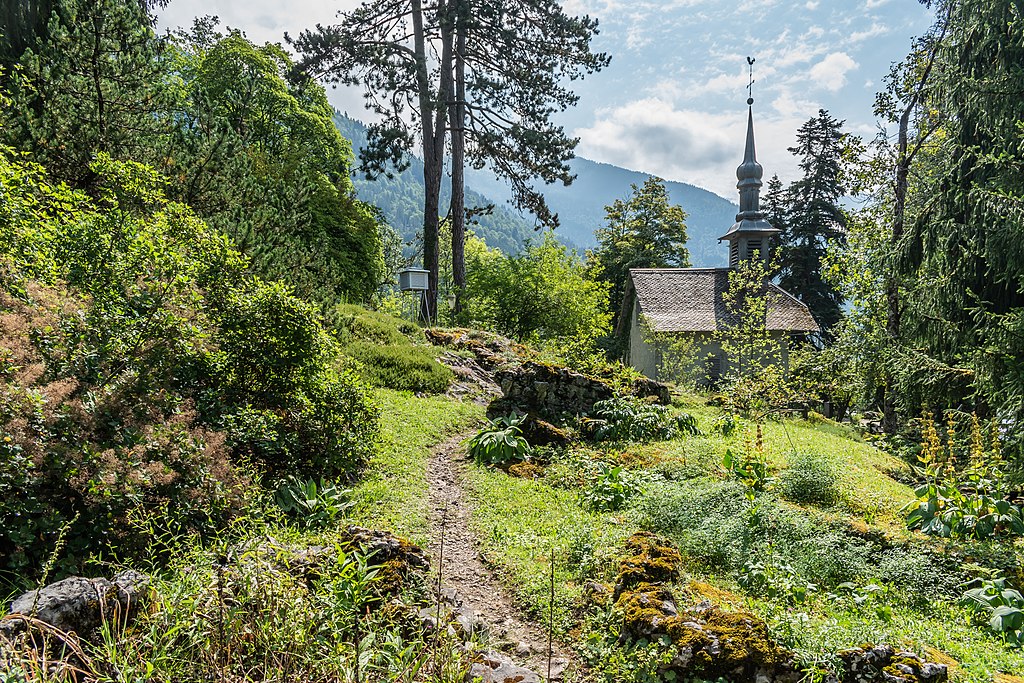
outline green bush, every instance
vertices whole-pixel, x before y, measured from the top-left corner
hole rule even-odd
[[[42,169],[0,152],[0,313],[6,322],[0,335],[0,449],[0,570],[11,570],[30,582],[54,550],[59,530],[65,543],[57,573],[80,571],[82,561],[91,554],[122,557],[149,556],[157,537],[206,536],[224,524],[240,507],[254,477],[302,472],[324,476],[351,476],[372,452],[377,438],[377,412],[312,309],[280,285],[264,283],[247,275],[241,255],[183,206],[166,201],[156,172],[138,164],[114,162],[101,156],[93,166],[95,199],[48,184]]]
[[[454,379],[454,375],[450,369],[437,361],[434,352],[428,348],[410,345],[383,346],[363,341],[357,341],[344,346],[344,352],[360,363],[359,373],[364,380],[371,385],[393,389],[438,394],[446,391]]]
[[[629,500],[642,491],[641,483],[637,477],[623,470],[622,466],[597,463],[596,477],[584,494],[588,505],[593,509],[599,511],[616,511],[621,509]]]
[[[695,418],[684,412],[673,416],[670,407],[651,403],[635,397],[628,396],[609,399],[595,403],[593,409],[594,418],[589,418],[586,424],[596,441],[617,440],[646,441],[671,439],[680,434],[695,435],[699,434]]]
[[[777,481],[777,489],[784,498],[797,503],[806,504],[831,505],[839,499],[838,474],[834,466],[825,456],[805,453],[790,455],[788,468],[779,474]]]
[[[437,361],[435,348],[425,344],[422,330],[415,324],[383,313],[372,311],[353,305],[336,306],[331,316],[343,353],[359,361],[359,373],[365,382],[378,387],[429,393],[444,393],[455,378],[450,369]]]

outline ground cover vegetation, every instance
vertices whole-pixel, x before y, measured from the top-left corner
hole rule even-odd
[[[428,318],[485,330],[427,331],[398,317],[401,301],[380,289],[403,258],[396,237],[352,191],[352,148],[337,132],[322,88],[278,45],[259,46],[204,19],[179,36],[156,36],[149,2],[53,0],[6,12],[0,60],[0,593],[11,594],[55,578],[128,566],[147,570],[157,597],[135,622],[106,620],[98,632],[63,640],[76,656],[48,674],[64,680],[191,680],[215,674],[238,680],[463,680],[468,654],[411,626],[403,607],[428,600],[420,552],[404,540],[348,527],[354,522],[390,530],[424,545],[431,541],[430,468],[439,444],[474,461],[451,469],[467,489],[480,551],[535,618],[547,620],[587,665],[594,681],[749,680],[759,673],[851,682],[857,657],[881,657],[886,674],[935,681],[938,662],[953,681],[1013,683],[1024,669],[1024,533],[1020,366],[1020,96],[1018,7],[1008,0],[936,0],[936,25],[890,73],[876,106],[887,133],[863,146],[824,110],[799,129],[795,149],[804,176],[788,186],[770,181],[764,207],[781,234],[775,261],[749,260],[732,270],[723,300],[729,316],[714,338],[730,362],[716,385],[700,368],[686,339],[662,339],[673,394],[609,358],[629,268],[687,265],[685,215],[654,178],[610,203],[596,251],[581,256],[544,232],[517,253],[502,253],[466,233],[461,173],[464,163],[496,162],[522,204],[553,224],[529,178],[565,179],[573,145],[547,118],[576,99],[558,80],[599,70],[608,59],[589,50],[596,21],[565,16],[557,3],[370,3],[296,39],[305,67],[367,85],[386,121],[372,129],[363,169],[377,173],[402,160],[419,134],[425,156],[424,260],[435,276]],[[824,333],[783,356],[766,327],[773,278],[811,308]],[[43,677],[45,648],[0,629],[0,674],[19,681]],[[469,396],[494,395],[520,366],[534,372],[525,409],[511,395],[487,408],[447,395],[455,379],[487,386]],[[453,173],[450,216],[440,217],[438,187],[449,148]],[[360,33],[378,10],[409,40]],[[438,311],[441,274],[454,299]],[[865,199],[856,210],[843,208],[847,191]]]

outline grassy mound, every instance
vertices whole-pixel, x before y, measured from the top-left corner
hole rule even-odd
[[[343,352],[359,362],[359,372],[365,381],[377,387],[437,394],[447,390],[454,378],[452,371],[437,361],[437,350],[425,342],[422,329],[413,323],[381,313],[372,311],[353,305],[336,306],[333,317]]]

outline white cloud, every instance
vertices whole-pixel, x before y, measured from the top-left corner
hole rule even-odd
[[[817,9],[820,3],[819,1],[815,0],[810,0],[805,4],[805,8],[810,11]]]
[[[742,158],[746,120],[745,111],[738,105],[728,111],[706,112],[678,107],[664,98],[652,97],[631,102],[621,107],[598,110],[595,124],[572,132],[581,138],[578,155],[599,161],[658,175],[667,179],[687,182],[713,191],[731,200],[735,199],[735,169]],[[767,178],[776,173],[785,179],[795,178],[796,163],[786,149],[794,143],[795,131],[815,108],[801,110],[796,116],[774,117],[760,116],[755,111],[755,125],[759,159],[764,166]]]
[[[861,31],[856,31],[849,35],[848,42],[853,43],[859,43],[875,37],[884,35],[890,32],[892,28],[878,22],[872,22],[871,26]]]
[[[848,73],[858,67],[858,63],[845,52],[833,52],[810,68],[809,75],[812,81],[820,88],[835,92],[841,89],[846,83]]]

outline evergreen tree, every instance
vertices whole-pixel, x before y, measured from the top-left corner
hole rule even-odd
[[[8,44],[11,51],[26,43],[27,47],[6,79],[12,105],[0,123],[0,141],[33,154],[54,176],[77,187],[88,187],[95,178],[88,164],[100,151],[122,160],[150,161],[153,149],[162,147],[169,128],[167,117],[159,115],[168,108],[167,65],[160,57],[165,43],[153,31],[147,3],[112,0],[63,0],[54,3],[45,28],[20,35],[17,43]],[[36,23],[43,19],[39,8]]]
[[[925,284],[904,312],[904,334],[925,354],[916,364],[919,378],[928,378],[928,394],[952,405],[973,399],[980,412],[993,411],[1017,422],[1024,414],[1024,276],[1024,174],[1020,162],[1024,133],[1019,125],[1024,118],[1024,36],[1021,31],[1019,3],[1009,0],[951,0],[943,4],[948,13],[948,34],[937,55],[936,103],[944,113],[942,146],[924,162],[937,183],[923,187],[926,211],[910,226],[902,245],[901,274]]]
[[[842,245],[845,239],[846,218],[838,202],[845,193],[842,165],[846,135],[842,131],[843,122],[835,119],[826,110],[820,110],[817,117],[806,122],[797,132],[797,145],[788,150],[799,157],[803,177],[790,185],[781,203],[777,198],[780,186],[769,183],[768,202],[772,212],[782,217],[777,255],[780,285],[807,305],[821,327],[826,340],[830,340],[835,326],[841,318],[841,296],[838,288],[823,278],[822,260],[829,246]]]
[[[619,317],[629,270],[635,268],[690,267],[689,251],[686,247],[687,233],[685,222],[686,214],[681,207],[670,203],[664,181],[652,176],[645,181],[642,188],[633,183],[631,195],[625,199],[618,199],[606,208],[606,225],[594,232],[599,245],[591,254],[591,262],[596,278],[610,284],[610,308],[615,320]]]
[[[337,81],[364,87],[368,105],[382,120],[370,126],[368,145],[361,152],[363,167],[371,176],[386,173],[390,167],[404,168],[418,138],[424,163],[424,265],[431,273],[431,288],[424,299],[424,317],[436,319],[440,193],[448,130],[453,130],[453,188],[451,208],[456,260],[461,261],[465,214],[462,202],[462,172],[465,162],[478,167],[488,164],[511,184],[515,206],[534,212],[543,225],[556,226],[557,220],[532,184],[534,179],[568,184],[573,180],[567,164],[577,142],[551,121],[553,115],[574,104],[579,99],[565,84],[606,66],[610,58],[589,50],[598,23],[588,17],[570,17],[552,0],[439,0],[431,5],[418,0],[369,0],[356,9],[341,15],[339,24],[304,32],[293,42],[305,56],[304,67]],[[461,262],[453,270],[461,273]]]

